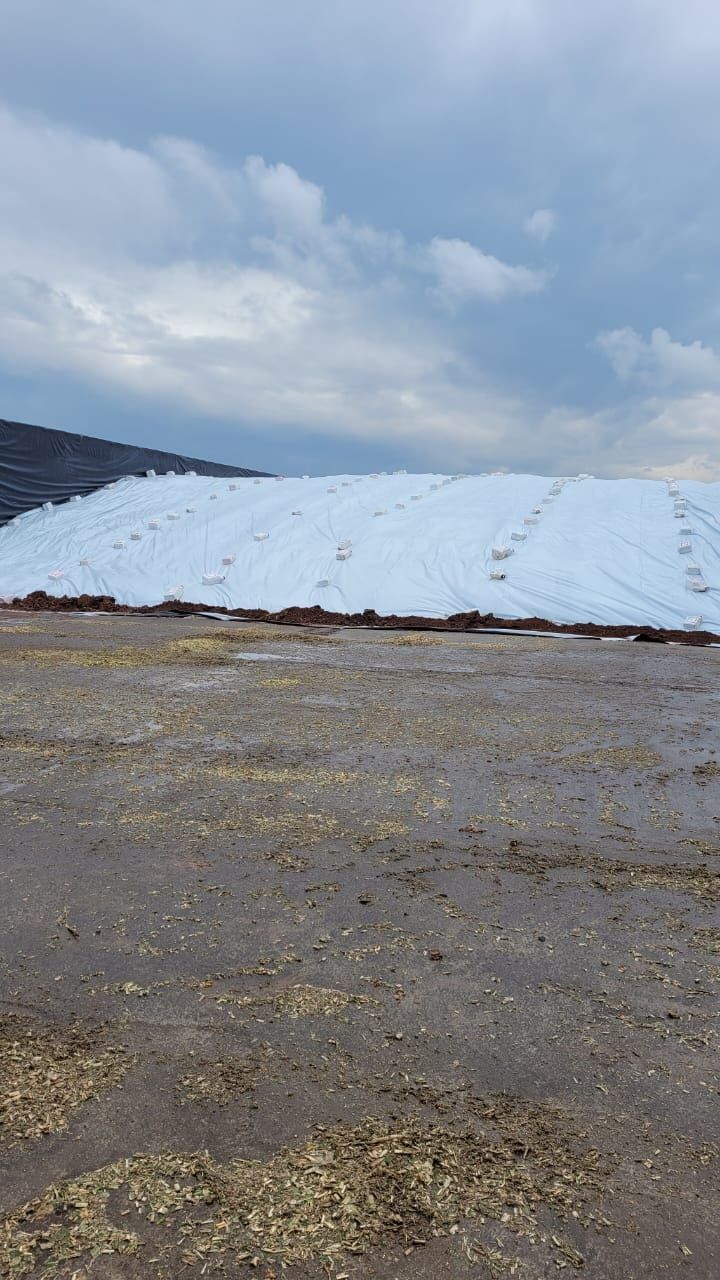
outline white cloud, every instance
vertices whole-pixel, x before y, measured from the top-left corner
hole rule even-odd
[[[674,341],[665,329],[655,328],[646,342],[634,329],[627,327],[600,333],[595,343],[607,356],[617,376],[624,381],[635,380],[656,386],[668,386],[683,385],[700,389],[720,387],[720,355],[711,348],[698,341],[687,344]]]
[[[435,465],[504,467],[620,475],[647,467],[649,459],[667,459],[667,470],[710,475],[718,457],[717,426],[720,396],[676,393],[661,399],[662,378],[693,388],[717,386],[715,353],[697,343],[685,348],[659,329],[647,343],[631,329],[601,335],[600,344],[626,378],[659,379],[652,398],[611,412],[587,414],[569,408],[544,411],[493,385],[482,368],[462,355],[438,301],[496,303],[540,292],[548,274],[504,262],[464,240],[435,237],[428,245],[408,245],[402,235],[329,213],[323,189],[287,165],[250,157],[236,166],[223,165],[202,148],[184,139],[159,138],[143,152],[0,110],[0,145],[5,159],[0,199],[0,361],[14,371],[59,373],[142,400],[241,423],[380,442],[397,441]]]
[[[94,263],[120,248],[142,259],[177,241],[186,220],[169,187],[167,174],[152,155],[120,146],[112,141],[91,137],[16,114],[0,106],[0,154],[2,158],[2,181],[0,185],[0,246],[6,259],[14,249],[16,266],[42,258],[51,264],[72,247],[86,262]]]
[[[524,417],[520,405],[475,383],[458,388],[452,375],[471,376],[451,353],[422,331],[408,336],[407,322],[366,310],[360,300],[338,292],[310,290],[273,271],[183,264],[170,268],[132,273],[123,283],[106,277],[91,290],[54,290],[28,278],[7,276],[0,282],[0,348],[16,368],[63,370],[85,377],[89,381],[227,419],[302,428],[308,431],[387,442],[390,436],[439,460],[450,447],[465,460],[492,452],[510,429],[513,436],[522,435]]]
[[[436,276],[440,292],[454,300],[482,299],[489,301],[498,301],[513,295],[525,295],[542,291],[549,278],[546,272],[532,270],[523,266],[512,266],[462,240],[436,238],[431,241],[427,254],[429,268]]]
[[[691,480],[709,483],[720,481],[720,461],[708,453],[702,453],[678,457],[674,455],[668,455],[661,465],[640,467],[637,473],[644,478],[658,480],[662,480],[670,475],[679,480]]]
[[[323,190],[314,183],[302,179],[293,168],[283,163],[268,165],[260,156],[251,156],[245,161],[244,172],[251,187],[258,195],[269,215],[277,233],[295,242],[310,246],[323,236],[325,215],[325,199]]]
[[[530,237],[537,240],[541,243],[545,243],[555,231],[557,227],[557,215],[552,209],[542,208],[534,211],[530,216],[526,218],[523,224],[524,229]]]
[[[236,169],[220,165],[205,150],[184,139],[161,138],[144,153],[3,113],[0,118],[13,195],[0,194],[0,359],[14,368],[68,372],[94,383],[233,420],[281,425],[384,440],[393,435],[443,455],[449,439],[466,458],[492,450],[508,431],[522,434],[523,413],[511,398],[489,388],[443,339],[425,295],[424,281],[429,270],[452,298],[499,298],[536,291],[543,281],[522,267],[511,267],[463,242],[436,240],[429,246],[407,246],[400,235],[328,215],[323,190],[285,164],[270,164],[253,155]]]
[[[658,479],[672,474],[682,479],[720,481],[720,457],[717,425],[720,420],[720,394],[706,391],[664,399],[657,397],[645,401],[631,411],[628,433],[628,441],[635,473]]]

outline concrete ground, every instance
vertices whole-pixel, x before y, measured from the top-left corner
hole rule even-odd
[[[200,619],[7,614],[0,614],[0,1216],[0,1277],[210,1276],[374,1279],[518,1275],[528,1280],[581,1269],[590,1280],[699,1280],[720,1275],[718,996],[720,973],[720,650],[562,638],[302,630]]]

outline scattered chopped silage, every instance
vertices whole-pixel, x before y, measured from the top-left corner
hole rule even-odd
[[[0,1143],[13,1143],[66,1129],[73,1112],[85,1102],[117,1086],[132,1064],[132,1059],[122,1047],[105,1045],[101,1033],[83,1028],[36,1028],[15,1018],[6,1018],[0,1024]]]
[[[208,1153],[137,1155],[49,1187],[44,1194],[9,1215],[0,1229],[0,1267],[7,1280],[30,1276],[40,1261],[47,1280],[64,1275],[64,1264],[105,1254],[136,1255],[144,1250],[147,1225],[167,1228],[167,1238],[159,1243],[153,1234],[154,1263],[198,1267],[202,1274],[268,1259],[283,1264],[313,1264],[332,1273],[350,1256],[361,1256],[373,1247],[395,1242],[412,1248],[453,1233],[469,1220],[496,1219],[533,1241],[540,1234],[536,1214],[544,1205],[562,1217],[581,1213],[585,1196],[603,1183],[597,1152],[583,1149],[552,1109],[513,1107],[507,1098],[497,1105],[487,1104],[482,1117],[488,1128],[434,1126],[413,1118],[397,1121],[370,1118],[354,1126],[319,1127],[303,1144],[283,1150],[266,1162],[239,1160],[219,1165]],[[563,1255],[580,1266],[583,1256],[569,1245]]]

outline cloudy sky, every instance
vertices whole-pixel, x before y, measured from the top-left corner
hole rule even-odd
[[[289,473],[379,469],[526,470],[720,478],[720,12],[714,0],[394,0],[72,0],[4,0],[0,49],[0,415]]]

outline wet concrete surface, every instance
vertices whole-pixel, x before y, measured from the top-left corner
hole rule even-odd
[[[338,1253],[334,1272],[356,1279],[513,1274],[533,1278],[581,1268],[589,1278],[716,1277],[720,1272],[718,997],[720,974],[720,651],[595,640],[293,629],[189,619],[0,614],[1,1019],[5,1041],[84,1034],[125,1055],[122,1079],[107,1078],[80,1053],[72,1093],[49,1068],[45,1091],[60,1090],[52,1122],[32,1121],[41,1052],[26,1090],[15,1072],[9,1105],[0,1111],[0,1211],[7,1216],[54,1185],[140,1153],[209,1153],[221,1166],[297,1149],[323,1126],[410,1122],[485,1132],[501,1099],[520,1163],[560,1161],[564,1190],[471,1208],[454,1223],[395,1228],[357,1253]],[[246,1259],[230,1249],[197,1257],[167,1244],[62,1259],[52,1245],[21,1264],[0,1235],[0,1275],[153,1276],[233,1275],[314,1277],[333,1273],[321,1255],[298,1262],[258,1247]]]

